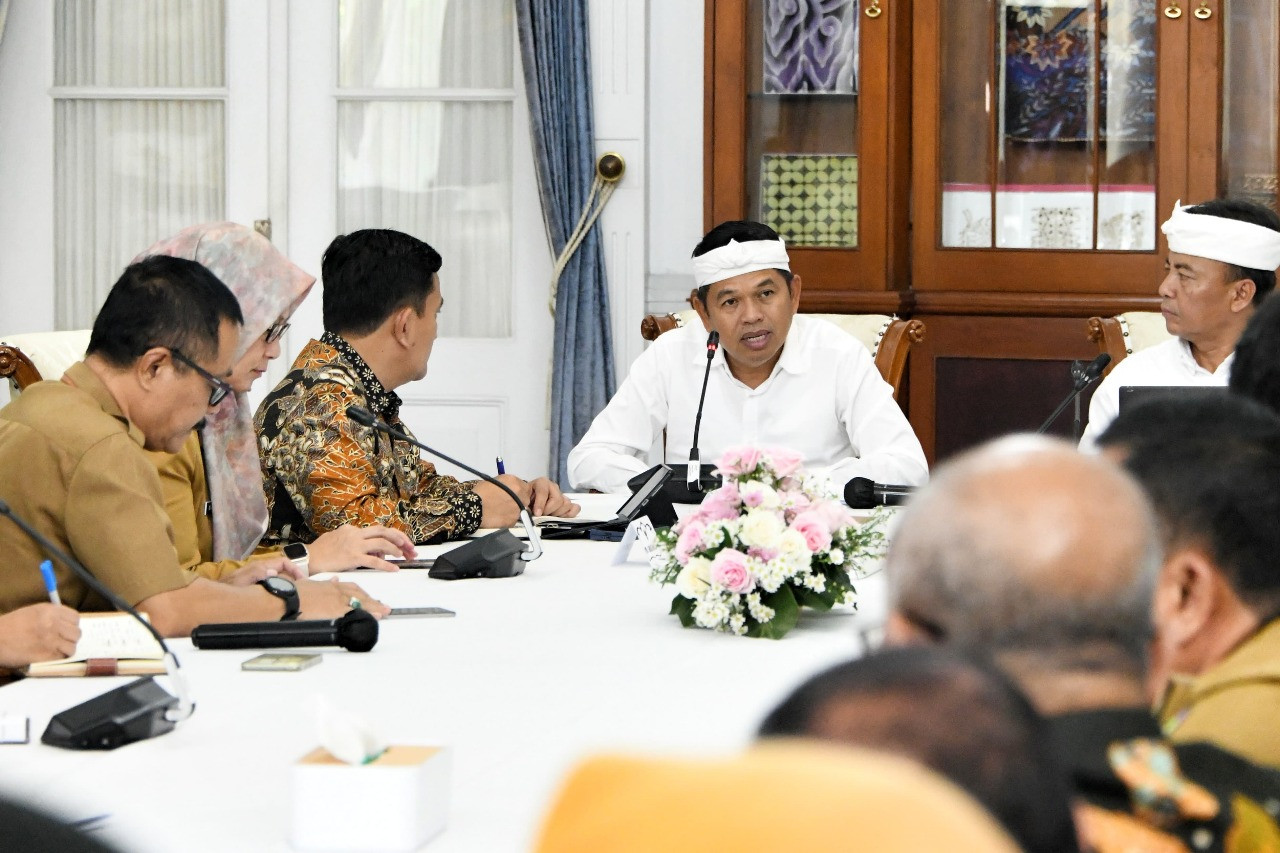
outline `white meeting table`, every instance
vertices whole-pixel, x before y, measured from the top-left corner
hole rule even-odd
[[[0,789],[73,820],[108,815],[101,837],[127,851],[288,851],[292,763],[318,745],[312,708],[316,695],[368,722],[390,744],[448,745],[453,753],[448,827],[424,850],[495,852],[529,850],[552,797],[576,760],[601,750],[704,756],[737,751],[749,743],[762,716],[794,685],[825,665],[862,653],[859,631],[884,622],[884,576],[859,581],[859,611],[803,612],[799,626],[781,641],[741,638],[683,628],[667,611],[674,591],[649,582],[647,564],[610,565],[616,544],[584,541],[546,541],[544,555],[516,579],[432,581],[423,570],[345,575],[392,606],[437,605],[457,611],[457,617],[384,619],[376,648],[365,654],[326,649],[321,664],[300,672],[243,672],[239,665],[258,651],[196,651],[187,640],[173,641],[197,705],[194,715],[168,734],[109,752],[70,752],[38,743],[51,715],[129,680],[124,678],[32,678],[0,688],[0,712],[31,717],[32,744],[0,746]],[[333,809],[343,809],[343,791],[332,792]]]

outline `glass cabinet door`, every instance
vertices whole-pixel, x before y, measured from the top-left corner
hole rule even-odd
[[[915,286],[922,289],[1045,290],[1104,293],[1154,291],[1160,214],[1176,198],[1186,144],[1166,141],[1157,124],[1157,107],[1174,110],[1185,99],[1159,62],[1160,28],[1165,21],[1155,0],[931,0],[917,4],[917,108],[918,123],[914,197],[917,201]]]
[[[826,305],[837,311],[842,293],[884,289],[890,286],[892,241],[901,243],[898,287],[905,280],[907,171],[905,140],[909,105],[905,87],[890,101],[890,81],[896,61],[902,75],[908,59],[905,0],[708,0],[714,82],[708,94],[708,223],[748,217],[771,225],[787,241],[794,269],[803,276],[807,306]],[[895,168],[891,168],[893,137],[903,139]],[[898,51],[890,55],[893,38],[903,39]],[[890,197],[899,192],[898,210],[891,210]]]
[[[1280,114],[1280,4],[1273,0],[1223,0],[1226,18],[1223,24],[1223,114],[1220,153],[1219,194],[1244,198],[1277,208],[1277,172],[1280,168],[1280,154],[1277,143]],[[1213,13],[1212,5],[1204,4],[1206,9]]]

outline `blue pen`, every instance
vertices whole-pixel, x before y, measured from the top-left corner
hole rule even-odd
[[[61,606],[62,603],[57,589],[57,585],[51,561],[47,559],[40,564],[40,569],[50,600],[54,605]]]
[[[496,466],[498,475],[504,475],[506,474],[504,462],[502,457],[498,456],[496,459]]]

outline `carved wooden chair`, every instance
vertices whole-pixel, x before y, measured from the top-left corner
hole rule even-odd
[[[89,330],[35,333],[0,336],[0,379],[9,379],[12,394],[42,379],[58,379],[71,364],[83,358],[90,336]]]
[[[907,358],[912,345],[923,341],[926,333],[925,323],[919,319],[904,320],[892,315],[876,314],[809,314],[837,325],[856,338],[868,348],[881,375],[892,388],[896,401],[903,380]],[[651,342],[666,331],[687,325],[700,323],[697,313],[691,309],[667,315],[647,315],[641,322],[641,336]]]
[[[1126,357],[1134,352],[1163,342],[1172,337],[1167,331],[1163,317],[1159,312],[1136,311],[1109,317],[1093,317],[1088,320],[1088,339],[1098,344],[1099,352],[1107,352],[1112,358],[1107,373]]]

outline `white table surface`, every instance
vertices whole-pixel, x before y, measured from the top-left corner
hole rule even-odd
[[[52,715],[129,679],[29,679],[0,688],[0,711],[31,717],[32,745],[0,745],[0,789],[73,819],[109,814],[102,836],[129,851],[289,851],[289,770],[294,762],[317,745],[310,704],[317,695],[366,720],[392,744],[447,744],[454,752],[448,829],[424,848],[432,852],[529,850],[551,798],[575,761],[592,752],[618,750],[687,755],[732,752],[749,743],[761,718],[791,687],[821,667],[862,652],[857,630],[880,624],[884,617],[883,575],[858,582],[859,611],[803,612],[799,626],[781,641],[734,637],[681,627],[667,612],[674,591],[649,582],[647,564],[610,565],[616,544],[553,540],[520,578],[439,582],[420,570],[347,575],[392,606],[437,605],[456,610],[457,617],[384,619],[377,647],[365,655],[325,649],[322,664],[297,673],[242,672],[239,665],[257,651],[200,651],[185,640],[173,641],[197,705],[194,715],[167,735],[107,752],[75,752],[44,746],[37,741]],[[333,808],[342,808],[342,791],[333,792]]]

